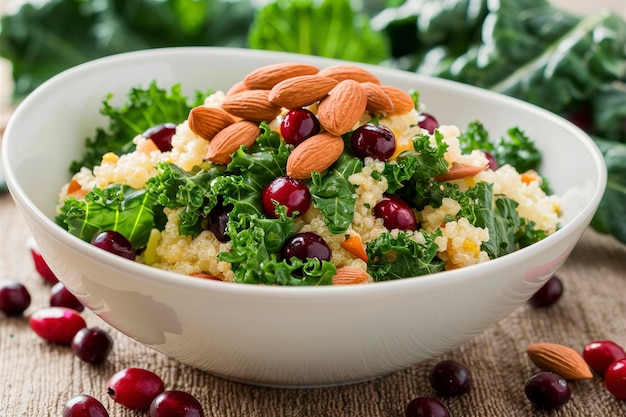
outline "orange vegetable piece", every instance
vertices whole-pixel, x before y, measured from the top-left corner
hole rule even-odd
[[[346,238],[346,240],[340,243],[341,247],[343,248],[355,256],[361,259],[366,262],[368,262],[368,255],[366,254],[364,246],[359,235],[351,235]]]

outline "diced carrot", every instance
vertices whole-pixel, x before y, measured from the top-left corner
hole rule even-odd
[[[368,262],[368,255],[366,254],[364,246],[359,235],[351,235],[346,238],[347,239],[339,244],[347,251],[366,262]]]
[[[67,192],[68,194],[72,194],[78,191],[82,188],[79,182],[74,179],[72,179],[69,184],[68,187]]]
[[[520,173],[520,178],[523,183],[528,184],[529,184],[534,181],[538,181],[539,177],[537,173],[533,170],[529,170],[525,172],[521,174]]]

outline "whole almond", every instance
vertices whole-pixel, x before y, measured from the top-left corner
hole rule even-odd
[[[470,165],[454,162],[453,161],[451,168],[447,172],[434,177],[434,181],[451,181],[474,176],[488,168],[488,164],[480,166]]]
[[[367,94],[367,110],[376,115],[391,113],[394,109],[394,105],[390,98],[385,93],[380,85],[370,82],[362,82],[360,84]]]
[[[312,172],[322,172],[331,166],[339,157],[343,151],[344,147],[344,143],[341,137],[327,132],[324,132],[313,136],[305,140],[294,149],[290,154],[287,161],[286,171],[288,176],[298,179],[305,179],[311,177]]]
[[[391,86],[387,85],[382,85],[381,88],[386,95],[387,95],[394,105],[394,110],[388,114],[393,115],[404,114],[411,111],[415,108],[415,104],[412,97],[405,91],[396,87]]]
[[[218,132],[210,142],[206,157],[207,160],[217,163],[226,164],[230,163],[232,159],[231,154],[240,148],[241,145],[250,146],[254,143],[261,133],[261,130],[256,123],[248,121],[239,121]]]
[[[362,284],[370,282],[372,279],[370,275],[365,271],[359,268],[353,267],[339,267],[336,272],[332,279],[334,285]]]
[[[231,86],[226,92],[226,96],[232,95],[249,89],[245,84],[243,81],[239,81]]]
[[[307,106],[320,100],[328,94],[338,83],[336,80],[314,74],[315,75],[306,75],[289,78],[278,83],[271,89],[268,98],[270,102],[279,106],[289,109],[299,108]]]
[[[222,104],[222,109],[234,116],[247,120],[256,122],[269,121],[275,118],[281,111],[281,107],[269,102],[268,98],[269,94],[269,90],[245,90],[234,94],[226,96]]]
[[[325,98],[320,101],[318,108],[318,118],[320,123],[328,132],[339,136],[348,132],[361,118],[366,110],[367,102],[367,95],[365,91],[358,82],[351,80],[343,80],[334,87]]]
[[[380,80],[375,75],[361,67],[354,65],[347,64],[345,65],[336,65],[321,69],[318,74],[324,76],[336,79],[337,81],[352,80],[359,82],[371,82],[375,84],[381,84]]]
[[[535,343],[527,346],[527,354],[533,363],[542,370],[553,372],[568,380],[589,379],[593,377],[589,367],[583,357],[575,350],[564,345],[552,343]]]
[[[211,140],[218,132],[235,122],[234,118],[221,108],[213,107],[197,106],[199,107],[192,108],[188,117],[188,125],[191,131],[197,135],[207,140]]]
[[[251,72],[244,77],[243,81],[248,88],[253,89],[270,89],[279,82],[292,77],[304,75],[310,75],[318,73],[319,69],[314,65],[302,63],[291,62],[287,63],[272,64],[261,67]]]

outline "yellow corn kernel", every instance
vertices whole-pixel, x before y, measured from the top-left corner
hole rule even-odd
[[[465,239],[462,246],[464,250],[468,252],[473,254],[474,257],[477,257],[480,251],[480,248],[476,243],[469,239]]]
[[[102,163],[115,163],[119,160],[119,156],[112,152],[107,152],[109,153],[104,154],[102,158]]]
[[[144,260],[147,265],[152,265],[157,262],[158,262],[160,258],[157,253],[156,249],[161,240],[161,232],[157,229],[152,229],[148,240],[146,248],[144,252]]]
[[[396,147],[395,151],[391,157],[389,159],[391,160],[395,160],[402,152],[407,151],[415,151],[412,138],[408,138],[396,137]]]

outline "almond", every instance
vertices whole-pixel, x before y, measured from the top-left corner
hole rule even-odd
[[[365,271],[359,268],[353,267],[339,267],[336,272],[332,279],[334,285],[361,284],[370,282],[372,279],[370,275]]]
[[[324,76],[336,79],[337,81],[341,81],[349,79],[359,82],[371,82],[375,84],[381,84],[380,80],[375,75],[361,67],[347,64],[348,65],[336,65],[325,68],[319,71],[318,75]]]
[[[261,130],[256,123],[248,121],[239,121],[229,126],[217,133],[211,141],[210,141],[206,159],[216,163],[227,164],[231,162],[231,154],[240,148],[241,145],[250,146],[254,143],[261,133]]]
[[[386,85],[381,86],[381,88],[384,92],[394,104],[394,108],[390,115],[394,115],[403,114],[407,113],[411,111],[415,108],[415,104],[412,97],[405,91],[396,87]]]
[[[360,120],[366,110],[367,102],[367,95],[365,91],[358,82],[351,80],[343,80],[334,87],[325,98],[320,101],[318,108],[318,118],[322,126],[330,133],[340,136],[351,130],[356,123]]]
[[[234,118],[221,108],[215,107],[198,106],[192,109],[191,110],[188,117],[188,125],[191,131],[197,135],[207,140],[211,139],[220,131],[231,124],[235,122]]]
[[[297,179],[305,179],[311,177],[312,172],[322,172],[331,166],[339,157],[343,151],[344,147],[344,143],[341,137],[327,132],[324,132],[313,136],[307,139],[297,146],[291,153],[288,158],[286,167],[287,175]]]
[[[589,367],[583,357],[576,351],[566,346],[553,343],[535,343],[528,346],[527,353],[532,362],[538,367],[543,370],[553,372],[568,380],[589,379],[593,377]]]
[[[367,110],[375,115],[391,113],[394,109],[394,104],[388,96],[384,92],[380,85],[370,82],[362,82],[360,84],[367,94]]]
[[[320,100],[328,94],[338,83],[335,79],[315,75],[306,75],[293,77],[282,81],[278,83],[270,90],[269,101],[276,105],[289,109],[299,108],[307,106]]]
[[[226,96],[232,95],[249,89],[245,84],[243,81],[239,81],[231,86],[226,92]]]
[[[234,116],[247,120],[257,122],[273,120],[281,112],[281,108],[268,100],[269,90],[246,90],[230,95],[226,96],[222,104],[222,108],[227,112]]]
[[[319,69],[315,66],[310,64],[290,62],[292,63],[286,63],[272,64],[261,67],[251,72],[245,76],[243,81],[248,88],[253,89],[270,89],[279,82],[292,77],[304,75],[310,75],[318,73]]]
[[[453,162],[451,167],[448,172],[442,174],[435,177],[434,178],[435,181],[451,181],[474,176],[488,168],[488,164],[481,166],[476,166]]]

